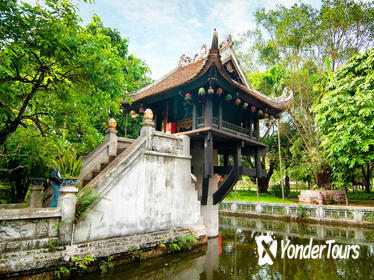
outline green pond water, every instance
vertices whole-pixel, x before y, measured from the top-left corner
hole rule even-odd
[[[209,239],[208,246],[179,254],[175,254],[153,259],[138,263],[129,264],[117,267],[105,274],[98,273],[86,275],[83,279],[127,279],[131,280],[156,279],[200,279],[204,280],[217,279],[299,279],[303,280],[312,279],[374,279],[374,231],[355,227],[293,223],[245,218],[220,216],[220,238]],[[255,238],[261,236],[267,232],[272,232],[272,239],[277,241],[277,254],[271,259],[273,264],[259,265],[259,252]],[[284,258],[281,257],[281,243],[290,244],[288,248],[303,245],[304,250],[312,238],[312,247],[322,248],[315,245],[326,245],[325,249],[315,254],[318,258],[312,259],[288,258],[286,249]],[[347,257],[348,245],[350,249],[348,258],[339,258],[339,254]],[[327,251],[328,243],[332,243],[329,256]],[[272,248],[269,243],[264,245],[268,251]],[[359,257],[354,260],[353,255]],[[288,252],[292,256],[292,250]],[[333,244],[331,240],[336,240]],[[262,256],[267,256],[263,252]],[[334,259],[334,255],[338,257]]]

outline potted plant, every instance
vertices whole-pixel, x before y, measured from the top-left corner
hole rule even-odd
[[[60,175],[62,178],[62,186],[71,185],[75,185],[80,173],[81,168],[82,164],[82,157],[78,156],[75,150],[64,149],[62,152],[54,161],[54,164],[59,171]]]

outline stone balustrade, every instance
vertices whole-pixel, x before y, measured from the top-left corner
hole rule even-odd
[[[220,212],[262,217],[266,216],[278,218],[282,217],[297,218],[302,218],[319,221],[338,222],[344,222],[360,224],[374,224],[374,207],[362,207],[342,206],[320,205],[305,205],[291,204],[247,202],[231,201],[223,201],[219,207]]]

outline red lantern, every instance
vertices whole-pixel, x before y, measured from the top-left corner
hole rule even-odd
[[[185,101],[191,101],[192,99],[192,97],[190,93],[186,93],[185,96]]]
[[[251,112],[256,112],[256,107],[255,106],[251,106]]]
[[[139,113],[142,114],[144,113],[144,108],[140,107],[139,109]]]
[[[217,92],[218,95],[221,95],[223,92],[222,88],[218,88],[216,92]]]

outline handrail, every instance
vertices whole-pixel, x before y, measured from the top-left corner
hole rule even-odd
[[[81,189],[79,193],[84,193],[84,190],[88,188],[93,187],[98,183],[101,178],[105,177],[105,175],[109,173],[112,168],[113,167],[120,163],[125,161],[129,158],[145,143],[146,139],[145,135],[140,135],[137,139],[133,141],[131,145],[119,155],[110,163],[94,178],[83,188]]]

